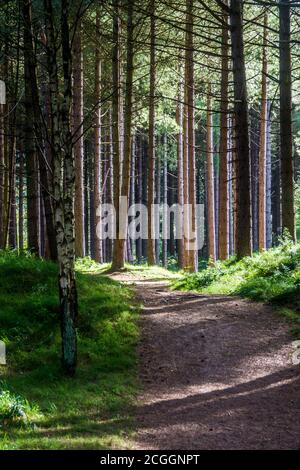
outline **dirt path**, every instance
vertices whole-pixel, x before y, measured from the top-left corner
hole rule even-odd
[[[239,299],[217,296],[212,297],[170,291],[165,284],[145,281],[136,284],[137,293],[144,306],[142,317],[142,337],[140,352],[141,361],[140,372],[145,391],[138,409],[138,431],[136,447],[143,449],[300,449],[300,368],[292,364],[293,340],[286,325],[268,307]]]
[[[271,307],[233,297],[200,295],[171,291],[166,283],[133,278],[123,275],[119,280],[134,284],[138,297],[144,306],[141,319],[140,372],[144,393],[140,398],[137,414],[138,431],[134,449],[200,450],[205,449],[300,449],[300,367],[292,364],[292,355],[295,351],[294,339],[289,332],[287,324],[272,311]]]

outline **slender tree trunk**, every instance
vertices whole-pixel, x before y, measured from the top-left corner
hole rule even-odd
[[[9,223],[8,246],[12,249],[17,249],[17,227],[16,204],[16,159],[14,153],[13,162],[12,172],[11,179],[11,188],[10,193],[11,191],[10,214]],[[13,151],[16,152],[16,146]]]
[[[193,31],[194,27],[193,4],[193,0],[186,0],[186,90],[187,116],[187,152],[188,162],[187,166],[188,170],[186,177],[189,181],[188,186],[189,222],[189,238],[187,246],[188,250],[185,262],[185,268],[189,271],[194,273],[197,269],[197,253],[195,245],[197,245],[196,224],[196,181],[195,158],[195,135],[194,112],[194,90],[195,86],[194,79],[194,56]]]
[[[132,93],[133,87],[133,60],[134,56],[133,43],[133,34],[134,30],[133,23],[133,13],[134,3],[132,0],[127,2],[127,53],[126,76],[126,84],[125,107],[126,111],[124,125],[124,157],[122,169],[121,196],[125,200],[126,197],[126,209],[128,209],[128,203],[130,187],[130,170],[131,162],[132,140],[132,103],[133,97]],[[119,223],[119,235],[116,241],[113,256],[112,269],[116,270],[124,268],[125,258],[126,243],[128,231],[128,216],[122,217],[122,223]]]
[[[173,212],[172,211],[170,218],[170,237],[168,245],[168,248],[170,256],[174,257],[176,255],[175,240],[175,217]],[[176,179],[175,175],[169,173],[168,176],[168,185],[170,189],[169,188],[168,195],[168,202],[170,207],[172,207],[175,203],[176,191],[175,186],[177,182]]]
[[[9,190],[9,154],[8,150],[9,136],[9,121],[8,117],[9,113],[8,95],[8,91],[6,88],[6,102],[3,108],[3,134],[4,132],[3,139],[3,179],[3,220],[2,239],[3,237],[1,248],[6,248],[7,240],[7,235],[6,231],[7,223],[9,215],[8,212]],[[4,50],[4,63],[2,68],[3,72],[3,76],[8,78],[9,72],[9,48],[7,43]]]
[[[159,207],[161,203],[161,159],[159,153],[156,158],[156,171],[155,192],[155,202]],[[157,232],[158,230],[158,235],[155,240],[155,245],[156,261],[158,265],[160,261],[160,227],[161,223],[160,210],[156,212],[156,220],[155,225]]]
[[[90,228],[93,232],[95,253],[95,260],[101,264],[103,261],[101,227],[101,205],[102,201],[101,194],[101,179],[102,175],[101,160],[101,85],[101,67],[100,44],[101,39],[100,30],[100,13],[98,8],[97,12],[96,23],[96,47],[95,70],[95,101],[96,105],[94,133],[94,173],[93,196],[93,208],[90,209],[94,211],[94,226]]]
[[[209,86],[207,96],[207,135],[206,139],[207,169],[207,211],[208,233],[208,257],[213,264],[216,260],[216,252],[215,229],[215,208],[214,185],[214,166],[213,157],[214,153],[213,146],[213,118],[212,113],[211,86]]]
[[[279,141],[278,144],[278,153],[276,153],[275,158],[272,165],[272,231],[274,235],[274,241],[278,242],[278,237],[281,235],[282,231],[281,203],[281,177],[280,179],[281,171],[281,163],[280,156]],[[277,139],[280,140],[280,137]]]
[[[33,48],[32,43],[31,16],[31,4],[30,0],[23,0],[24,36],[24,63],[25,85],[25,115],[26,113],[24,132],[25,130],[25,149],[27,177],[27,206],[28,248],[38,255],[40,251],[39,228],[40,224],[39,219],[39,200],[38,196],[39,192],[38,179],[38,160],[34,132],[34,110],[32,105],[34,98],[34,93],[32,85],[32,73],[33,61],[32,52]]]
[[[16,248],[16,218],[15,195],[16,173],[16,124],[15,105],[15,101],[13,98],[12,103],[12,110],[10,111],[8,128],[10,137],[8,143],[8,183],[7,214],[5,227],[4,232],[4,247],[6,247],[7,243],[10,248]],[[17,90],[17,84],[16,87]]]
[[[280,29],[280,120],[280,133],[281,177],[282,199],[282,228],[287,231],[294,241],[296,240],[295,223],[294,194],[294,176],[293,153],[292,128],[292,87],[291,53],[290,14],[290,8],[289,1],[285,0],[279,0],[279,7]]]
[[[62,364],[66,373],[71,376],[75,373],[77,358],[77,347],[76,324],[78,313],[78,305],[74,266],[75,260],[75,228],[74,205],[75,183],[75,165],[72,147],[72,137],[70,123],[71,106],[72,98],[71,53],[69,33],[69,0],[61,0],[61,36],[64,81],[63,102],[59,102],[60,94],[58,84],[57,50],[55,39],[53,11],[51,0],[44,0],[47,35],[47,50],[51,112],[51,134],[54,162],[54,184],[56,241],[57,245],[59,266],[59,286],[62,344]],[[62,169],[63,171],[63,183],[62,180]]]
[[[186,47],[185,56],[184,79],[184,95],[183,118],[183,205],[184,203],[183,217],[183,268],[188,271],[189,263],[189,253],[188,249],[190,232],[190,214],[188,209],[189,207],[189,168],[188,155],[189,151],[188,142],[188,109],[187,102],[188,98],[187,93],[187,68],[187,45]],[[187,33],[186,35],[186,44],[187,42]]]
[[[134,203],[135,205],[135,181],[136,177],[135,173],[136,169],[136,137],[135,134],[132,140],[132,153],[131,164],[130,185],[130,189],[129,204],[130,208]],[[135,258],[135,245],[134,240],[128,238],[128,242],[130,246],[130,250],[131,256],[130,262],[133,262]]]
[[[73,134],[74,144],[75,166],[76,169],[75,174],[75,249],[77,257],[85,257],[85,241],[84,218],[84,189],[83,185],[84,173],[83,171],[84,159],[83,126],[83,64],[82,41],[82,26],[81,19],[79,19],[76,28],[73,47],[73,88],[74,92],[73,101]]]
[[[268,249],[272,247],[272,211],[271,206],[272,184],[271,158],[271,127],[270,110],[271,106],[270,103],[270,99],[267,102],[267,132],[266,155],[266,248]]]
[[[250,140],[251,158],[251,188],[252,222],[252,242],[253,250],[256,251],[259,249],[259,147],[259,143],[260,121],[258,113],[253,109],[252,109],[250,125],[251,141]]]
[[[112,109],[110,105],[109,110],[109,122],[108,126],[109,130],[109,142],[108,146],[109,162],[108,161],[109,167],[109,174],[108,195],[108,201],[110,204],[114,204],[114,179],[115,181],[114,174],[114,156],[113,137],[112,114]],[[114,241],[112,238],[108,240],[108,257],[109,261],[112,261],[112,257]]]
[[[229,62],[228,58],[229,54],[229,36],[228,28],[224,25],[222,29],[222,46],[221,51],[222,55],[221,84],[220,127],[220,140],[219,191],[219,213],[218,236],[219,259],[224,260],[228,258],[229,252],[229,224],[228,175],[228,93],[229,71]],[[228,24],[228,15],[224,12],[223,17],[224,24]]]
[[[148,151],[148,147],[147,145],[148,143],[146,138],[143,138],[142,141],[142,196],[142,203],[146,206],[148,207],[148,190],[147,186],[148,178],[148,158],[149,154]],[[148,245],[148,239],[142,239],[142,256],[144,263],[147,259]],[[148,215],[149,217],[149,212]]]
[[[149,112],[149,135],[148,158],[148,235],[147,256],[149,265],[153,265],[156,263],[155,248],[155,216],[153,208],[155,201],[155,104],[156,82],[156,33],[155,4],[155,0],[150,0],[151,29],[150,36],[150,41],[151,45],[150,52],[150,89]]]
[[[5,141],[4,136],[4,121],[3,117],[5,108],[4,103],[0,103],[0,249],[3,248],[4,242],[4,193],[5,171],[5,154],[4,145]]]
[[[267,55],[268,27],[268,16],[265,12],[264,19],[263,53],[262,66],[262,80],[261,103],[260,130],[259,157],[259,209],[258,213],[259,215],[259,250],[264,250],[266,247],[266,170],[267,136],[267,110],[268,106],[267,99],[267,80],[268,66]]]
[[[233,255],[234,251],[234,235],[233,231],[234,221],[234,193],[233,189],[234,185],[233,160],[233,156],[232,145],[233,147],[232,138],[232,120],[229,116],[228,121],[228,133],[229,139],[228,148],[229,146],[228,153],[228,191],[229,213],[229,219],[228,223],[229,229],[229,255]]]
[[[249,124],[247,89],[245,66],[243,31],[242,2],[239,0],[231,0],[230,16],[233,68],[234,90],[234,97],[235,103],[234,107],[235,115],[235,123],[236,133],[235,137],[236,157],[237,160],[236,165],[237,205],[237,222],[236,251],[238,258],[251,255],[252,251],[251,234],[251,207],[250,184],[250,157]]]
[[[167,135],[165,132],[164,136],[164,140],[163,142],[164,150],[163,173],[163,198],[164,210],[167,206],[168,202],[168,144]],[[168,264],[168,239],[167,237],[168,229],[167,225],[168,221],[167,214],[166,211],[163,215],[163,234],[162,238],[163,242],[162,251],[162,265],[166,268]]]
[[[142,204],[143,200],[143,159],[142,138],[140,134],[137,139],[137,172],[138,176],[137,179],[137,203]],[[140,265],[142,261],[142,237],[140,236],[137,240],[136,244],[137,258]],[[140,225],[140,235],[142,231],[142,228]]]
[[[23,153],[22,142],[20,146],[19,163],[19,174],[18,197],[19,202],[18,209],[18,220],[19,242],[18,244],[19,250],[21,253],[24,249],[24,193],[24,155]]]
[[[93,259],[95,258],[95,254],[94,243],[95,242],[94,231],[92,234],[92,227],[95,227],[94,218],[94,201],[93,203],[94,195],[94,184],[93,152],[91,149],[91,141],[85,141],[84,146],[84,219],[85,241],[85,254]]]
[[[46,227],[50,256],[53,261],[57,260],[57,249],[55,241],[54,214],[52,195],[53,190],[52,185],[52,162],[49,160],[50,154],[49,142],[44,142],[42,129],[43,125],[41,115],[37,77],[37,65],[34,50],[34,42],[33,40],[31,2],[30,0],[23,0],[24,36],[24,47],[25,56],[25,80],[27,80],[28,94],[31,101],[25,104],[26,114],[30,113],[30,119],[33,119],[33,128],[31,124],[27,131],[34,134],[31,137],[28,133],[28,151],[34,160],[26,163],[29,164],[30,178],[34,178],[34,173],[36,181],[31,181],[34,187],[29,189],[29,196],[32,201],[33,211],[38,211],[37,221],[34,221],[35,224],[40,222],[40,201],[36,199],[40,192],[43,198],[46,221]],[[28,239],[32,229],[32,236],[36,236],[35,232],[40,229],[35,227],[28,229]],[[36,149],[35,141],[39,143],[40,151]],[[39,188],[38,181],[39,176],[42,188]],[[26,134],[25,136],[25,150],[26,148]],[[25,97],[26,95],[26,82],[25,84]],[[28,219],[28,225],[32,222]],[[45,145],[45,152],[42,150]]]
[[[180,219],[179,224],[183,227],[184,213],[183,215],[184,195],[184,185],[183,162],[183,98],[183,86],[184,86],[182,74],[183,73],[182,66],[182,60],[179,56],[179,73],[178,94],[178,98],[176,114],[176,118],[179,129],[177,136],[177,164],[178,184],[177,188],[178,196],[178,202],[180,214],[179,213]],[[184,268],[184,243],[183,236],[179,236],[181,237],[177,237],[178,241],[178,262],[179,268]]]
[[[112,102],[112,131],[113,153],[113,185],[114,207],[116,215],[115,225],[116,237],[113,244],[113,252],[112,269],[116,270],[123,266],[119,261],[122,254],[120,251],[120,242],[119,238],[120,234],[120,216],[119,212],[120,194],[120,172],[121,164],[120,141],[120,61],[120,25],[118,1],[117,0],[113,0],[113,6],[114,10],[113,17],[113,39],[112,62],[113,93]]]

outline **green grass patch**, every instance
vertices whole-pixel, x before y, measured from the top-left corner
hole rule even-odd
[[[125,263],[124,270],[120,271],[126,280],[126,277],[133,279],[159,281],[169,281],[179,280],[184,272],[179,270],[175,261],[173,258],[169,258],[168,263],[168,269],[158,265],[150,266],[146,263],[136,264]],[[89,257],[85,257],[77,260],[76,264],[77,270],[83,273],[96,274],[107,274],[105,273],[114,274],[110,272],[111,264],[98,264]]]
[[[138,309],[134,304],[131,290],[99,274],[103,268],[91,264],[90,260],[81,260],[77,265],[77,277],[80,313],[78,327],[78,368],[75,378],[71,379],[63,376],[60,364],[61,347],[59,322],[57,279],[57,268],[55,264],[37,259],[32,256],[1,252],[0,260],[0,339],[5,341],[7,350],[7,366],[0,366],[0,449],[99,449],[124,447],[128,444],[127,439],[132,431],[132,408],[137,391],[136,346],[138,339],[137,319]]]
[[[258,301],[269,302],[279,306],[282,314],[295,325],[300,325],[300,244],[294,244],[286,238],[279,246],[262,253],[256,253],[251,257],[247,257],[239,261],[234,258],[222,262],[218,262],[195,274],[186,275],[173,283],[173,288],[181,290],[189,290],[209,294],[217,294],[236,295]],[[294,313],[291,320],[291,315],[287,315],[287,311]]]

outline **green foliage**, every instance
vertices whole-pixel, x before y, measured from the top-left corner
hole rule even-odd
[[[188,275],[173,284],[175,289],[192,290],[209,293],[218,293],[238,295],[256,300],[278,302],[289,302],[292,298],[295,305],[296,299],[300,292],[300,245],[294,245],[289,239],[284,239],[279,246],[271,249],[262,253],[257,253],[252,257],[248,257],[238,261],[232,258],[224,262],[218,262],[214,265],[195,274]]]
[[[29,402],[22,397],[16,395],[6,389],[7,385],[3,382],[0,386],[0,421],[4,427],[10,426],[17,425],[29,426],[33,420],[38,418],[40,416],[39,407],[30,405]]]
[[[77,278],[79,301],[78,340],[78,370],[75,379],[64,378],[60,364],[61,347],[57,279],[57,265],[29,256],[5,252],[0,254],[0,339],[5,340],[7,351],[7,366],[0,366],[0,374],[4,381],[0,389],[0,449],[75,449],[79,448],[98,449],[117,446],[131,427],[131,408],[137,389],[135,348],[138,338],[138,332],[136,324],[137,308],[133,306],[132,292],[111,279],[99,275],[99,266],[89,260],[80,260],[77,264]]]

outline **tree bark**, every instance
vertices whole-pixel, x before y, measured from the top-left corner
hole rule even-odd
[[[267,123],[268,119],[267,112],[268,114],[267,89],[267,82],[268,64],[267,55],[268,27],[268,16],[265,12],[264,19],[263,51],[262,66],[262,78],[261,101],[260,130],[259,157],[259,208],[258,212],[259,216],[259,241],[258,239],[259,250],[264,250],[266,247],[266,168],[267,146]]]
[[[183,73],[182,66],[182,60],[180,55],[179,60],[179,66],[178,99],[176,113],[176,118],[177,124],[179,128],[177,136],[177,168],[178,182],[177,186],[178,198],[178,202],[180,213],[180,223],[182,226],[184,216],[183,212],[184,196],[184,185],[183,162],[183,98],[183,86],[184,86],[182,74]],[[184,268],[184,241],[182,236],[178,238],[178,264],[179,268]]]
[[[83,64],[82,41],[82,24],[80,18],[77,23],[74,39],[73,52],[73,134],[74,144],[75,166],[75,249],[77,257],[85,257],[85,242],[84,219],[84,185],[83,181],[84,177],[84,172],[83,168],[84,162],[83,122]]]
[[[55,241],[54,214],[52,195],[53,191],[52,184],[52,163],[49,159],[50,153],[49,142],[44,139],[42,128],[43,127],[39,99],[39,95],[37,77],[37,61],[35,56],[32,23],[31,0],[23,0],[24,39],[25,67],[25,80],[27,80],[28,96],[31,100],[25,108],[31,119],[33,119],[33,123],[28,130],[33,136],[28,136],[31,140],[27,141],[28,151],[32,152],[33,162],[29,162],[30,179],[35,177],[30,174],[35,175],[36,181],[32,181],[33,188],[29,188],[29,196],[32,200],[33,211],[33,215],[37,209],[37,219],[34,223],[40,223],[41,214],[38,194],[42,194],[44,205],[44,209],[46,221],[46,228],[50,257],[52,261],[57,261],[57,249]],[[34,226],[32,230],[32,236],[36,237],[36,230],[40,230]],[[38,142],[40,150],[37,150],[36,142]],[[38,176],[40,179],[40,186],[38,183]],[[25,84],[25,95],[26,93],[26,82]]]
[[[4,193],[5,171],[5,152],[4,147],[5,143],[4,134],[4,121],[3,117],[4,113],[4,108],[5,110],[4,104],[0,103],[0,249],[3,248],[4,242]]]
[[[213,119],[212,112],[211,87],[210,84],[208,88],[207,99],[207,129],[206,144],[207,166],[207,213],[208,235],[208,257],[211,263],[215,263],[216,259],[216,252],[215,229],[215,208],[214,185],[214,165],[213,158],[214,154],[213,147]]]
[[[233,68],[234,92],[235,136],[236,158],[236,174],[237,196],[236,253],[238,258],[252,255],[251,230],[251,207],[250,184],[250,157],[249,124],[247,89],[245,66],[243,31],[242,2],[239,0],[231,0],[230,17]]]
[[[75,184],[75,165],[72,144],[72,136],[70,122],[72,95],[71,53],[69,33],[69,0],[61,0],[61,41],[63,64],[64,85],[62,103],[59,100],[60,96],[58,82],[57,49],[56,45],[52,4],[51,0],[44,0],[47,36],[47,51],[51,114],[51,140],[53,152],[54,168],[55,227],[59,266],[59,288],[62,346],[62,365],[67,375],[74,375],[77,362],[77,344],[76,325],[78,313],[78,305],[74,266],[75,260],[75,227],[74,206]]]
[[[128,209],[128,205],[130,186],[130,171],[131,163],[132,141],[132,125],[133,75],[133,61],[134,57],[133,42],[133,34],[134,30],[133,23],[133,13],[134,3],[132,0],[127,2],[127,52],[126,75],[126,84],[125,107],[126,111],[124,125],[124,156],[122,170],[121,197],[126,198],[126,204]],[[122,217],[122,224],[119,222],[119,233],[116,240],[113,255],[112,270],[124,269],[126,244],[128,229],[128,217]]]
[[[197,251],[195,247],[197,243],[196,224],[196,180],[195,157],[195,138],[194,107],[194,95],[195,91],[194,74],[194,45],[193,41],[194,27],[193,0],[186,0],[186,92],[187,114],[187,139],[188,161],[188,174],[187,176],[189,181],[188,188],[189,219],[189,239],[187,244],[188,250],[185,262],[185,269],[191,272],[197,271],[198,260],[197,259]]]
[[[229,252],[229,224],[228,175],[228,93],[229,71],[229,62],[228,58],[229,54],[229,36],[227,26],[222,26],[222,46],[221,51],[222,55],[221,74],[221,90],[220,121],[220,145],[219,184],[219,213],[218,236],[218,255],[220,260],[224,260],[228,258]],[[223,12],[223,20],[226,25],[228,24],[228,15]]]
[[[19,202],[18,217],[18,228],[19,232],[18,245],[19,250],[21,253],[24,249],[24,193],[24,156],[23,151],[22,144],[20,145],[19,164],[19,174],[18,197]]]
[[[25,123],[24,131],[27,179],[27,216],[28,238],[28,248],[39,256],[40,250],[39,228],[40,224],[39,198],[38,171],[38,156],[35,142],[34,127],[34,109],[32,105],[34,100],[34,92],[32,84],[32,70],[34,66],[32,53],[33,49],[33,42],[31,24],[31,4],[30,0],[23,0],[24,39],[24,67],[25,89]]]
[[[113,152],[113,185],[114,207],[116,215],[115,225],[116,237],[113,244],[113,252],[112,269],[115,270],[120,269],[119,261],[122,254],[120,250],[121,248],[119,239],[120,233],[120,216],[119,212],[120,194],[121,196],[120,187],[121,155],[120,148],[120,66],[120,29],[119,8],[117,0],[113,0],[113,39],[112,62],[113,93],[112,100],[112,130]]]
[[[260,135],[259,137],[260,127],[260,118],[259,113],[257,113],[255,109],[252,109],[251,112],[250,128],[251,138],[250,144],[251,156],[251,192],[252,222],[252,246],[254,251],[257,251],[259,248],[259,151],[260,147],[259,143]]]
[[[280,45],[280,142],[281,168],[282,210],[282,229],[287,231],[292,240],[296,241],[295,220],[294,197],[294,176],[293,153],[292,128],[292,86],[291,82],[292,78],[291,61],[290,6],[288,0],[279,0],[280,35],[279,39]]]
[[[168,142],[167,135],[165,132],[163,139],[164,152],[163,169],[163,200],[164,208],[166,208],[168,203]],[[162,263],[165,268],[167,268],[168,262],[168,244],[167,231],[168,227],[166,225],[168,221],[167,218],[167,213],[163,213],[163,222],[162,251]]]
[[[94,129],[94,173],[93,196],[93,208],[90,209],[94,211],[94,225],[91,229],[93,233],[95,256],[95,260],[100,263],[103,263],[102,242],[102,237],[100,237],[99,229],[101,226],[101,205],[102,201],[101,192],[102,164],[101,166],[101,112],[102,114],[101,105],[101,68],[100,43],[101,39],[100,28],[100,14],[99,9],[97,9],[96,24],[96,46],[95,69],[95,101],[96,105]]]
[[[151,29],[150,34],[150,41],[151,45],[150,52],[150,86],[149,109],[149,135],[148,158],[148,233],[147,256],[149,265],[153,265],[156,263],[155,246],[155,216],[153,208],[155,201],[155,104],[156,82],[156,31],[155,4],[155,0],[150,0]]]

